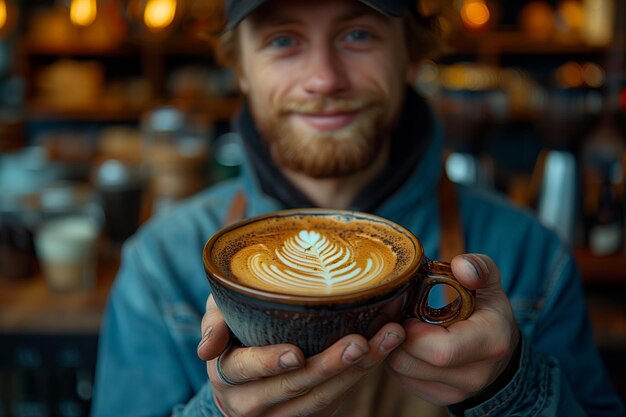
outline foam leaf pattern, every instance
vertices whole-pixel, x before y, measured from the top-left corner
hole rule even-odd
[[[373,252],[359,262],[355,259],[356,250],[351,243],[335,236],[332,240],[320,232],[303,230],[287,240],[280,248],[274,251],[279,263],[268,263],[263,255],[257,254],[249,258],[249,270],[260,279],[272,285],[281,287],[298,288],[306,291],[341,292],[359,288],[378,277],[385,268],[384,259],[381,255]]]

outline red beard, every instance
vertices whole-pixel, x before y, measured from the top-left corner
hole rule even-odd
[[[285,168],[319,179],[345,176],[359,172],[370,166],[380,151],[388,130],[385,124],[385,108],[382,101],[375,96],[356,99],[341,99],[323,98],[302,102],[290,101],[282,103],[272,117],[258,123],[261,132],[268,142],[278,163]],[[310,129],[295,128],[292,121],[288,119],[292,113],[320,113],[325,111],[357,113],[356,119],[349,125],[334,131],[317,131]]]

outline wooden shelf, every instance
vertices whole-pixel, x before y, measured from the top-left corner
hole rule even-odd
[[[211,57],[215,54],[215,46],[208,41],[203,41],[186,37],[180,36],[170,38],[161,43],[147,43],[143,46],[153,51],[158,50],[165,55],[191,55]]]
[[[185,54],[200,56],[211,56],[215,53],[214,46],[211,42],[192,39],[186,37],[178,36],[161,40],[151,39],[130,39],[120,44],[106,45],[94,45],[86,43],[77,42],[69,44],[57,45],[52,44],[47,45],[27,40],[22,41],[19,46],[22,56],[54,56],[93,57],[140,56],[144,54],[174,55]]]
[[[140,48],[136,45],[128,44],[124,44],[113,46],[97,46],[79,43],[67,45],[44,45],[25,41],[20,46],[20,51],[25,56],[58,56],[62,57],[73,56],[79,57],[81,56],[90,57],[113,56],[125,56],[136,55],[140,53]]]
[[[120,263],[116,260],[100,264],[98,274],[96,287],[92,289],[69,292],[56,292],[49,288],[43,276],[39,275],[17,281],[8,281],[0,277],[0,333],[23,334],[97,334],[113,280]]]
[[[190,65],[196,61],[199,65],[212,67],[214,48],[210,42],[192,39],[179,35],[161,38],[137,36],[131,37],[120,43],[96,45],[83,42],[79,39],[67,44],[42,44],[27,38],[18,42],[15,49],[16,67],[26,81],[26,101],[24,122],[51,121],[137,122],[145,112],[158,106],[174,104],[183,107],[205,112],[209,120],[229,120],[239,107],[240,99],[236,97],[208,97],[193,101],[175,98],[169,100],[165,86],[177,65]],[[103,89],[112,81],[142,79],[150,89],[152,100],[132,101],[138,97],[128,97],[124,95],[112,97],[104,97],[96,102],[78,106],[66,107],[41,99],[37,90],[37,77],[41,70],[56,61],[65,59],[99,61],[105,74]],[[128,69],[122,69],[126,63],[130,63]]]
[[[113,121],[111,122],[137,121],[146,109],[141,109],[119,108],[118,109],[94,106],[90,106],[81,108],[62,108],[40,102],[34,101],[27,105],[26,119],[30,121],[55,120],[89,121],[104,122]]]
[[[218,97],[209,99],[192,101],[183,99],[164,100],[156,100],[142,108],[118,107],[97,105],[78,108],[68,108],[58,107],[39,100],[33,100],[27,104],[26,120],[31,121],[56,120],[111,122],[131,122],[138,121],[143,114],[159,106],[170,105],[202,111],[212,120],[229,120],[237,111],[241,104],[241,97]]]
[[[463,33],[463,36],[457,36],[452,38],[449,42],[452,48],[452,53],[461,54],[494,55],[534,55],[557,54],[567,55],[570,54],[601,54],[605,52],[607,48],[587,45],[581,42],[560,42],[555,40],[539,41],[530,39],[524,33],[517,31],[498,31],[489,33],[477,34],[473,34]]]

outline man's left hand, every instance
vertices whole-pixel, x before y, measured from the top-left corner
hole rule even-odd
[[[500,272],[492,259],[485,255],[469,254],[455,257],[451,263],[453,273],[462,285],[471,290],[476,290],[475,312],[466,320],[454,324],[448,328],[432,325],[412,319],[404,323],[406,339],[402,346],[394,351],[387,360],[388,365],[404,387],[412,393],[431,403],[439,405],[448,405],[460,402],[478,394],[495,381],[507,366],[520,342],[520,334],[512,312],[511,305],[501,286]]]

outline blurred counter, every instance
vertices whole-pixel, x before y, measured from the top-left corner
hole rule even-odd
[[[101,261],[98,266],[97,281],[96,286],[90,289],[62,292],[51,290],[45,279],[40,275],[21,280],[10,281],[0,277],[0,333],[27,334],[97,334],[104,311],[110,289],[119,265],[118,260],[110,260],[106,262]]]

